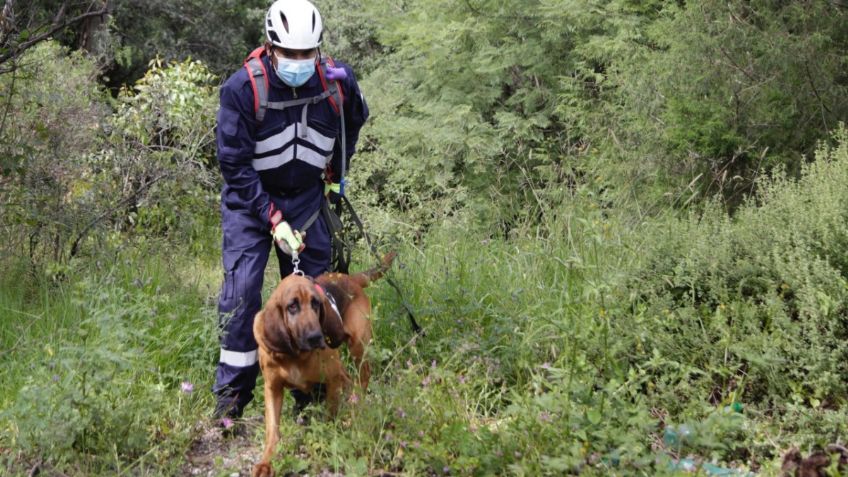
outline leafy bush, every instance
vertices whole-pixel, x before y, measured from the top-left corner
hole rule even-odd
[[[759,198],[745,203],[731,221],[717,204],[712,204],[704,214],[652,224],[646,231],[646,260],[632,282],[640,328],[638,352],[631,359],[646,366],[665,387],[667,406],[677,407],[676,390],[693,388],[714,403],[741,399],[782,410],[788,403],[807,404],[816,409],[838,409],[845,405],[848,352],[848,322],[844,319],[848,304],[848,270],[845,257],[848,252],[848,192],[848,135],[843,127],[834,135],[835,146],[822,146],[817,152],[817,161],[803,168],[801,179],[796,182],[783,175],[761,181]],[[691,370],[685,378],[670,383],[664,367],[672,364]],[[665,363],[660,368],[651,363]]]
[[[166,65],[155,59],[146,74],[131,88],[124,88],[118,98],[120,105],[114,116],[109,148],[96,160],[111,163],[112,167],[100,169],[99,180],[109,186],[108,190],[100,189],[104,194],[123,198],[124,203],[116,219],[130,223],[143,235],[162,235],[179,228],[183,234],[193,238],[215,215],[219,178],[214,146],[214,130],[217,99],[214,77],[202,63],[190,60]]]
[[[4,174],[0,187],[6,244],[17,254],[27,253],[34,264],[61,273],[70,258],[78,256],[87,244],[106,242],[104,231],[126,230],[134,226],[158,237],[178,227],[190,234],[208,221],[214,209],[217,174],[212,172],[214,111],[216,106],[212,77],[201,64],[191,61],[166,67],[157,61],[134,90],[125,89],[114,104],[93,81],[97,73],[93,62],[80,53],[69,54],[50,41],[28,51],[17,73],[0,77],[1,86],[9,92],[3,142]],[[113,236],[115,242],[124,238]]]
[[[446,2],[436,0],[388,5],[378,1],[362,1],[362,15],[343,15],[345,30],[359,32],[368,39],[375,28],[381,60],[369,59],[363,86],[374,117],[363,133],[360,151],[351,172],[351,194],[369,207],[366,215],[380,216],[387,206],[404,218],[382,217],[373,226],[400,235],[413,236],[448,217],[461,216],[468,223],[509,231],[522,220],[567,203],[567,195],[577,184],[598,185],[610,198],[641,214],[672,206],[703,202],[720,192],[732,209],[753,191],[758,175],[782,166],[791,176],[848,110],[848,88],[844,73],[846,65],[845,9],[827,2],[808,4],[733,1],[690,4],[620,0],[582,2],[510,1]],[[360,27],[358,21],[385,17]]]
[[[103,92],[93,80],[97,73],[95,66],[84,54],[68,52],[52,43],[44,43],[28,51],[21,61],[19,69],[13,73],[0,76],[0,87],[6,92],[0,143],[3,173],[0,188],[5,241],[16,254],[27,254],[35,262],[65,259],[76,234],[95,214],[86,203],[72,197],[85,195],[79,186],[80,172],[84,170],[87,157],[102,145],[103,128],[109,117],[109,107]]]
[[[655,15],[639,15],[643,22],[638,34],[623,49],[623,55],[615,57],[609,76],[609,101],[603,106],[607,116],[603,121],[615,134],[603,153],[622,167],[626,179],[619,186],[635,180],[635,193],[654,202],[671,187],[704,200],[719,192],[735,207],[750,193],[758,174],[782,166],[792,175],[798,172],[805,156],[812,156],[818,140],[824,139],[848,113],[848,85],[844,72],[848,64],[845,9],[827,2],[789,3],[765,1],[710,1],[682,4],[667,1]],[[655,189],[645,187],[658,179],[663,186]]]
[[[585,125],[579,111],[560,107],[560,102],[586,103],[595,89],[594,82],[579,80],[593,70],[580,46],[599,31],[605,31],[604,17],[582,8],[565,8],[545,2],[487,1],[472,3],[433,1],[395,5],[388,17],[383,2],[363,2],[373,18],[387,18],[377,25],[377,39],[384,48],[385,56],[361,83],[374,117],[363,132],[360,149],[351,171],[351,195],[368,205],[368,215],[381,215],[387,207],[403,221],[391,218],[375,221],[376,228],[411,237],[448,218],[458,217],[460,222],[484,224],[488,228],[494,223],[506,232],[526,218],[541,213],[536,190],[551,192],[542,208],[562,204],[561,186],[576,183],[577,157]]]

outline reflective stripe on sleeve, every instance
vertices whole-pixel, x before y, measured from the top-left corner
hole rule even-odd
[[[257,362],[257,350],[246,352],[240,352],[222,349],[221,352],[219,362],[225,364],[236,367],[245,367],[253,365]]]

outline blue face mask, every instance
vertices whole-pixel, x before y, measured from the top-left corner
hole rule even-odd
[[[277,62],[276,72],[279,78],[286,84],[292,87],[298,87],[304,84],[311,78],[315,71],[315,62],[314,58],[310,59],[300,60],[287,59],[276,56]]]

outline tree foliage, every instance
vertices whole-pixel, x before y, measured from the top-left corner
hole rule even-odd
[[[19,56],[28,48],[42,41],[53,39],[71,48],[85,50],[97,59],[102,75],[101,79],[115,91],[143,76],[151,60],[158,57],[166,61],[181,60],[191,57],[203,60],[211,70],[220,75],[233,71],[252,48],[259,44],[262,38],[262,19],[267,2],[261,0],[241,1],[196,0],[174,2],[157,0],[145,1],[142,9],[138,1],[126,0],[72,1],[68,0],[38,0],[26,2],[6,0],[3,12],[0,16],[0,65]]]
[[[23,55],[17,72],[0,77],[0,86],[10,99],[2,140],[3,174],[0,184],[2,222],[10,242],[10,250],[26,250],[34,264],[64,264],[81,251],[81,247],[92,239],[99,241],[111,239],[105,231],[127,232],[142,226],[147,233],[161,234],[179,228],[184,233],[208,215],[193,212],[208,210],[215,179],[211,172],[214,115],[216,104],[211,75],[200,63],[189,61],[167,66],[157,60],[133,89],[124,89],[115,103],[94,80],[98,72],[95,63],[79,52],[71,54],[54,43],[44,42]]]
[[[364,0],[355,2],[319,1],[328,28],[324,51],[354,64],[373,112],[351,171],[351,191],[380,230],[415,236],[448,217],[508,234],[554,209],[568,207],[575,189],[587,187],[607,204],[617,201],[642,212],[667,204],[692,204],[719,192],[733,206],[754,189],[758,175],[780,165],[795,174],[816,145],[848,110],[845,9],[832,2],[679,2],[614,0],[482,0],[469,2]],[[97,34],[102,41],[87,44],[102,73],[112,63],[111,86],[138,75],[155,53],[164,61],[193,55],[204,60],[220,78],[239,67],[244,54],[261,40],[263,4],[194,1],[177,4],[151,2],[144,13],[123,0],[108,1],[109,15],[99,25],[63,28],[56,36],[67,45],[83,45],[81,38]],[[33,23],[57,23],[44,13],[65,6],[69,15],[84,4],[45,2],[40,11],[29,8]],[[188,125],[183,123],[157,135],[167,143]],[[179,152],[210,157],[206,147]]]
[[[387,17],[376,25],[382,56],[363,84],[375,113],[355,169],[361,193],[375,209],[390,205],[420,226],[465,209],[486,223],[499,222],[508,230],[518,217],[531,218],[562,205],[576,184],[583,183],[612,199],[655,205],[693,203],[720,192],[732,207],[753,189],[757,175],[780,164],[795,172],[829,130],[848,113],[846,10],[831,2],[633,2],[624,0],[554,1],[405,2],[372,0],[362,2],[366,18]]]
[[[96,27],[106,15],[108,9],[105,1],[64,1],[38,0],[26,2],[6,0],[0,15],[0,74],[14,69],[13,61],[30,48],[55,36],[73,37],[77,46],[89,46],[93,41]],[[7,65],[11,60],[13,65]]]
[[[511,221],[516,214],[524,215],[526,208],[537,209],[537,199],[529,190],[544,185],[574,182],[574,158],[582,142],[579,118],[562,115],[558,107],[563,83],[582,75],[587,69],[583,52],[576,50],[603,23],[603,18],[592,14],[591,10],[568,8],[554,2],[433,2],[411,4],[372,2],[368,8],[392,10],[389,20],[381,25],[378,37],[389,53],[364,83],[376,111],[359,160],[364,183],[361,187],[373,205],[387,204],[411,214],[411,223],[428,223],[467,207],[486,221]],[[583,84],[573,94],[581,99],[591,92],[591,85]]]
[[[220,76],[227,75],[239,68],[247,54],[264,40],[263,21],[267,0],[238,1],[234,0],[192,0],[176,2],[165,0],[146,0],[142,9],[135,0],[109,0],[111,15],[108,31],[114,42],[115,60],[108,72],[110,85],[117,87],[134,81],[143,75],[150,60],[159,57],[165,62],[185,60],[189,57],[203,62],[211,71]]]
[[[624,143],[617,150],[624,161],[637,162],[625,150],[635,150],[651,164],[648,173],[664,176],[668,187],[695,180],[697,192],[702,198],[718,192],[736,204],[750,191],[759,172],[781,164],[795,172],[838,121],[848,116],[848,32],[845,28],[848,12],[834,2],[777,2],[767,0],[752,2],[728,2],[708,1],[666,6],[644,31],[643,40],[632,44],[610,78],[615,82],[617,104],[609,121]]]

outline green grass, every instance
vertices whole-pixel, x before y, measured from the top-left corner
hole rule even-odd
[[[371,475],[386,471],[412,475],[673,475],[672,459],[688,455],[729,467],[776,475],[782,453],[796,444],[806,451],[831,442],[844,442],[847,418],[845,393],[848,292],[844,254],[848,249],[847,142],[843,136],[839,147],[823,151],[799,182],[778,178],[762,185],[761,200],[744,205],[731,220],[715,204],[693,217],[655,217],[633,226],[578,196],[571,209],[551,212],[544,223],[523,227],[506,239],[444,225],[416,245],[399,245],[400,256],[391,272],[428,335],[414,338],[398,295],[383,281],[373,285],[375,340],[369,352],[375,368],[371,388],[334,421],[325,419],[319,407],[309,427],[284,417],[277,470],[316,473],[326,469],[350,475]],[[183,255],[148,245],[76,263],[68,277],[58,282],[7,273],[1,287],[3,364],[0,368],[0,457],[9,474],[25,474],[34,462],[67,475],[165,475],[178,473],[197,423],[211,410],[210,386],[217,352],[216,324],[217,257]],[[696,432],[679,448],[663,441],[663,432],[684,423]],[[262,396],[248,410],[249,417],[262,414]],[[195,383],[194,394],[180,393],[182,381]],[[266,291],[276,284],[270,263]]]
[[[514,467],[516,473],[536,473],[581,463],[595,448],[592,430],[620,426],[623,419],[641,418],[640,426],[618,436],[646,455],[648,417],[630,405],[615,409],[603,392],[597,394],[587,378],[613,368],[610,357],[594,345],[610,330],[601,305],[609,287],[599,281],[621,260],[608,253],[600,263],[597,248],[607,228],[599,221],[575,221],[573,235],[586,238],[586,243],[534,240],[519,248],[507,240],[433,237],[423,249],[405,248],[392,275],[400,284],[428,336],[414,340],[398,298],[384,282],[373,285],[375,340],[370,353],[376,367],[371,391],[333,423],[320,419],[305,429],[285,420],[280,466],[290,469],[337,469],[356,476],[375,469],[398,470],[413,475],[450,469],[454,474],[499,473]],[[29,283],[20,290],[45,289],[40,297],[11,296],[3,301],[13,312],[4,341],[19,337],[13,366],[3,366],[11,384],[4,389],[2,418],[11,470],[40,458],[68,474],[168,473],[179,467],[195,422],[212,406],[208,393],[217,347],[214,335],[216,272],[207,260],[164,256],[142,252],[124,251],[120,260],[101,260],[101,266],[81,266],[64,282]],[[181,381],[195,382],[195,393],[189,396],[178,392]],[[62,318],[30,322],[22,312]],[[247,414],[262,414],[261,396]],[[275,285],[271,263],[265,291]],[[17,290],[8,284],[3,289],[8,296]]]
[[[9,274],[2,288],[3,332],[3,361],[0,377],[5,384],[0,392],[0,447],[4,448],[3,457],[12,473],[22,472],[38,460],[45,468],[77,475],[128,473],[158,474],[181,466],[178,457],[192,437],[193,425],[212,404],[205,390],[210,387],[214,358],[210,350],[215,346],[215,316],[207,301],[214,269],[206,262],[150,254],[137,250],[126,250],[78,266],[67,279],[55,281],[42,277],[11,280]],[[194,382],[195,392],[189,395],[179,392],[181,381]]]

